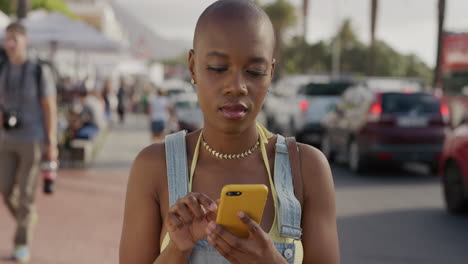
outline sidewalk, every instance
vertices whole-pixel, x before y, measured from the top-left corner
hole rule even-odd
[[[106,139],[103,147],[96,160],[90,169],[73,170],[69,169],[59,171],[59,177],[56,184],[56,192],[53,196],[49,197],[42,194],[42,189],[38,190],[37,203],[39,214],[39,220],[32,248],[32,255],[31,264],[118,264],[118,250],[122,223],[126,184],[132,161],[143,147],[150,143],[150,136],[145,117],[129,116],[125,125],[116,124]],[[7,212],[4,204],[0,201],[0,264],[13,264],[5,259],[10,256],[12,248],[11,244],[14,228],[14,222]]]

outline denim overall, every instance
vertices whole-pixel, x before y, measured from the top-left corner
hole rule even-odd
[[[301,207],[299,202],[295,197],[288,151],[284,136],[278,135],[276,146],[275,164],[274,171],[274,183],[277,194],[277,204],[276,213],[278,230],[281,237],[291,238],[295,240],[300,240],[302,232],[301,226]],[[186,144],[185,138],[186,132],[182,131],[169,135],[165,139],[169,200],[170,206],[174,205],[177,199],[184,197],[189,192],[189,177],[187,165]],[[193,249],[189,264],[228,264],[229,262],[212,247],[207,240],[201,240],[196,243]],[[282,254],[289,264],[294,264],[295,254],[295,245],[292,243],[282,243],[274,242],[275,247]]]

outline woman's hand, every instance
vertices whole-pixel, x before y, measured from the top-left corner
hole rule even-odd
[[[215,220],[218,206],[217,203],[207,196],[199,193],[188,193],[185,197],[178,199],[174,205],[170,208],[166,217],[166,221],[171,241],[180,251],[186,251],[191,250],[198,240],[202,239],[207,236],[205,231],[209,222]]]
[[[269,235],[262,229],[258,223],[251,219],[248,215],[243,212],[239,212],[238,216],[244,224],[248,227],[249,233],[249,237],[245,239],[240,238],[230,233],[223,228],[212,221],[206,230],[209,243],[223,256],[233,264],[250,264],[267,263],[271,264],[276,263],[287,263],[286,261],[276,249]]]

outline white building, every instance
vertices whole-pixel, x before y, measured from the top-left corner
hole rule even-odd
[[[125,35],[116,17],[113,9],[110,0],[67,0],[67,4],[72,13],[78,16],[80,20],[94,26],[104,34],[111,39],[119,42],[123,44],[128,43]]]

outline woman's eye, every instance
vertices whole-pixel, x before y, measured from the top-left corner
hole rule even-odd
[[[256,77],[262,76],[266,76],[267,75],[266,73],[262,71],[258,71],[246,70],[246,72]]]
[[[225,67],[214,67],[208,66],[207,69],[213,71],[218,72],[216,73],[220,73],[225,71],[228,69]]]

